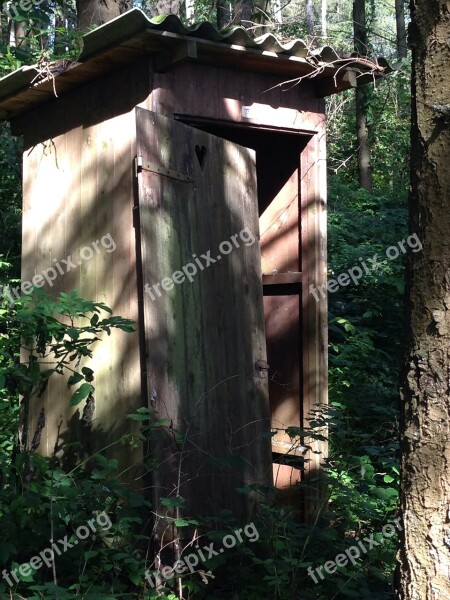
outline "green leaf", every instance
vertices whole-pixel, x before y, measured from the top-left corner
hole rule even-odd
[[[67,331],[67,333],[71,339],[76,340],[79,338],[79,330],[76,328],[68,328]]]
[[[177,527],[185,527],[190,525],[191,524],[190,522],[183,519],[175,519],[175,521],[174,522]]]
[[[83,383],[74,393],[71,398],[70,402],[70,406],[76,406],[90,394],[94,389],[92,385],[88,383]]]
[[[162,505],[170,508],[179,507],[183,506],[185,502],[184,498],[183,498],[179,496],[174,496],[176,497],[168,498],[161,498],[160,501]]]
[[[78,383],[84,379],[83,375],[82,375],[79,373],[74,373],[68,378],[67,385],[69,387]]]

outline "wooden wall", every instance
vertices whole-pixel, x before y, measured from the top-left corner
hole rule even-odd
[[[103,121],[106,93],[100,86],[91,85],[56,102],[55,106],[43,107],[23,120],[25,141],[23,191],[23,254],[22,280],[29,280],[38,274],[70,257],[76,267],[63,275],[59,274],[52,286],[44,285],[50,293],[78,289],[84,298],[104,302],[117,315],[136,320],[138,316],[136,273],[135,235],[133,225],[133,164],[135,153],[134,110]],[[76,439],[82,441],[81,449],[74,451],[74,459],[88,456],[131,430],[126,414],[142,405],[138,335],[113,331],[110,337],[104,335],[104,341],[96,343],[93,358],[83,362],[95,371],[95,409],[92,433],[87,431],[80,419],[83,407],[69,408],[69,399],[72,392],[67,389],[66,378],[55,376],[42,399],[46,415],[40,450],[49,456],[66,441]],[[108,454],[120,458],[122,467],[127,468],[141,458],[141,449],[130,450],[127,446],[118,446],[108,449]],[[82,248],[92,248],[97,239],[99,251],[89,260],[90,251]],[[41,405],[36,405],[32,411],[32,431]],[[92,123],[95,114],[98,122]],[[126,473],[131,479],[132,470]]]

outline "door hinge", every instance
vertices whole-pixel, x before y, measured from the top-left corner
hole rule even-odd
[[[135,157],[135,164],[136,174],[143,170],[155,173],[170,178],[184,182],[189,183],[193,182],[191,178],[185,174],[175,170],[164,167],[151,163],[143,161],[142,157]]]

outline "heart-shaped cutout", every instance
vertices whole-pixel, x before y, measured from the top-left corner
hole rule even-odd
[[[195,147],[195,152],[201,169],[203,170],[206,158],[207,150],[206,146],[202,145],[203,146],[197,145]]]

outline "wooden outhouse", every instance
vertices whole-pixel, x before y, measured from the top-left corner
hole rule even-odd
[[[137,8],[85,35],[83,50],[77,62],[64,61],[45,67],[25,67],[0,80],[0,118],[11,122],[13,135],[23,136],[23,282],[59,264],[62,270],[44,286],[53,292],[78,289],[83,297],[106,303],[117,314],[137,321],[135,334],[114,333],[96,346],[93,359],[85,363],[95,371],[95,411],[90,449],[108,446],[134,425],[125,415],[145,405],[164,423],[164,437],[151,451],[158,464],[152,478],[158,497],[179,494],[187,499],[186,511],[212,514],[224,507],[241,516],[247,512],[253,497],[233,490],[261,483],[284,488],[317,475],[326,449],[324,442],[291,439],[284,429],[308,426],[311,409],[327,403],[327,311],[325,294],[310,294],[311,286],[326,288],[326,151],[324,97],[381,76],[386,65],[356,57],[340,58],[329,48],[311,52],[301,40],[283,46],[271,35],[254,40],[241,28],[223,35],[208,23],[187,30],[174,15],[152,22]],[[62,377],[51,384],[41,400],[47,416],[40,450],[48,455],[62,444],[79,418],[79,408],[69,408],[69,392]],[[117,454],[132,478],[132,466],[142,463],[143,449],[117,445],[109,451]],[[282,465],[285,454],[298,455],[297,467]],[[35,405],[33,428],[42,407]]]

